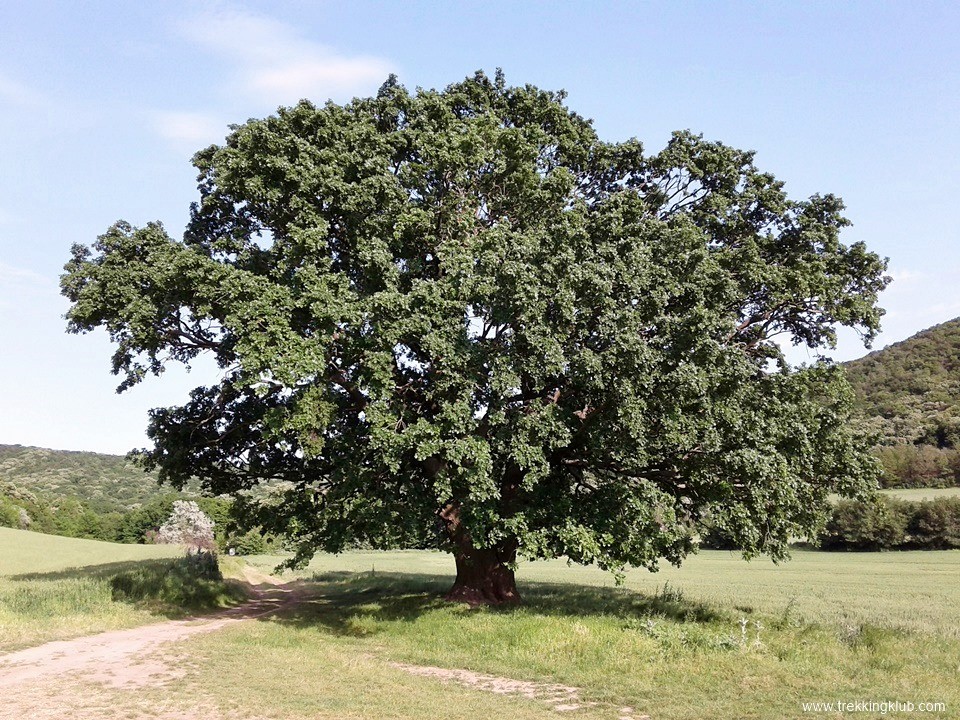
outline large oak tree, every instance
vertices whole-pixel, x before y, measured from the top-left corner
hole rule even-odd
[[[478,75],[442,90],[409,92],[391,78],[374,97],[318,107],[306,101],[233,128],[225,143],[196,153],[200,196],[182,240],[172,239],[158,222],[138,228],[119,221],[90,247],[75,246],[61,283],[75,333],[105,327],[117,348],[112,364],[125,389],[170,364],[210,353],[223,371],[219,384],[195,389],[186,405],[152,410],[144,461],[175,486],[196,475],[211,492],[240,494],[253,519],[296,540],[300,559],[362,542],[379,548],[431,544],[453,551],[458,575],[449,597],[474,602],[516,602],[514,560],[562,556],[610,569],[682,561],[707,522],[748,553],[784,557],[789,538],[818,531],[829,493],[859,494],[875,483],[876,467],[850,423],[850,391],[838,369],[826,361],[793,370],[784,362],[779,342],[830,348],[838,325],[857,329],[868,343],[878,330],[885,263],[859,243],[841,244],[842,202],[831,194],[793,201],[774,177],[755,168],[753,154],[678,131],[663,151],[647,155],[638,141],[602,142],[589,122],[566,107],[562,95]]]

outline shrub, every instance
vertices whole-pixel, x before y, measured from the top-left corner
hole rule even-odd
[[[153,542],[147,540],[147,535],[151,533],[155,535],[159,528],[172,512],[173,504],[177,497],[176,495],[169,494],[156,497],[140,507],[125,514],[123,518],[117,533],[117,541],[131,543],[138,543]]]
[[[960,498],[943,498],[934,500],[913,502],[887,498],[880,498],[872,502],[850,501],[839,501],[833,509],[820,540],[820,549],[831,550],[939,549],[960,548]]]
[[[164,544],[182,544],[194,549],[199,553],[204,550],[211,551],[215,548],[214,537],[214,522],[200,508],[196,502],[190,501],[175,501],[171,515],[159,529],[157,535],[157,542]]]
[[[263,554],[272,551],[272,544],[268,538],[264,536],[262,532],[257,530],[250,530],[243,534],[229,537],[225,540],[225,545],[234,549],[237,555],[248,555]]]
[[[960,498],[941,498],[926,502],[918,503],[908,524],[909,546],[919,548],[942,549],[960,548]]]
[[[135,569],[120,573],[110,580],[113,600],[162,605],[185,609],[208,609],[221,606],[234,599],[239,599],[238,590],[223,581],[216,556],[211,553],[203,552],[189,555],[175,560],[143,563]]]
[[[870,502],[842,500],[834,506],[821,537],[821,549],[875,550],[895,548],[903,544],[906,537],[907,517],[903,507],[906,503],[902,501],[880,499]]]
[[[19,524],[19,508],[6,498],[0,495],[0,527],[4,527],[17,528]]]

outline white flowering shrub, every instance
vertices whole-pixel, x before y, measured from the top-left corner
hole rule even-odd
[[[175,501],[171,515],[159,529],[156,536],[156,542],[164,544],[178,544],[187,545],[188,551],[196,549],[197,554],[204,550],[212,552],[215,546],[214,541],[214,522],[200,508],[195,501]]]

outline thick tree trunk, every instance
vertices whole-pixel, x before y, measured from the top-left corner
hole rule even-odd
[[[474,606],[483,605],[520,604],[521,599],[516,587],[515,575],[510,565],[516,561],[517,549],[516,542],[508,542],[492,548],[476,548],[460,521],[460,504],[454,501],[437,513],[453,545],[457,572],[455,583],[446,596],[447,601],[464,602]]]
[[[457,572],[455,583],[446,596],[447,601],[465,602],[473,606],[484,605],[519,604],[521,599],[517,590],[514,571],[506,564],[515,561],[516,551],[507,553],[493,549],[479,549],[461,546],[455,556]]]

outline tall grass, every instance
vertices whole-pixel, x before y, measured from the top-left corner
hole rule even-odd
[[[134,546],[58,537],[0,528],[0,651],[35,645],[46,641],[106,630],[127,627],[155,620],[211,610],[237,601],[244,595],[238,584],[226,582],[209,568],[198,567],[181,556],[182,550],[166,546]]]

